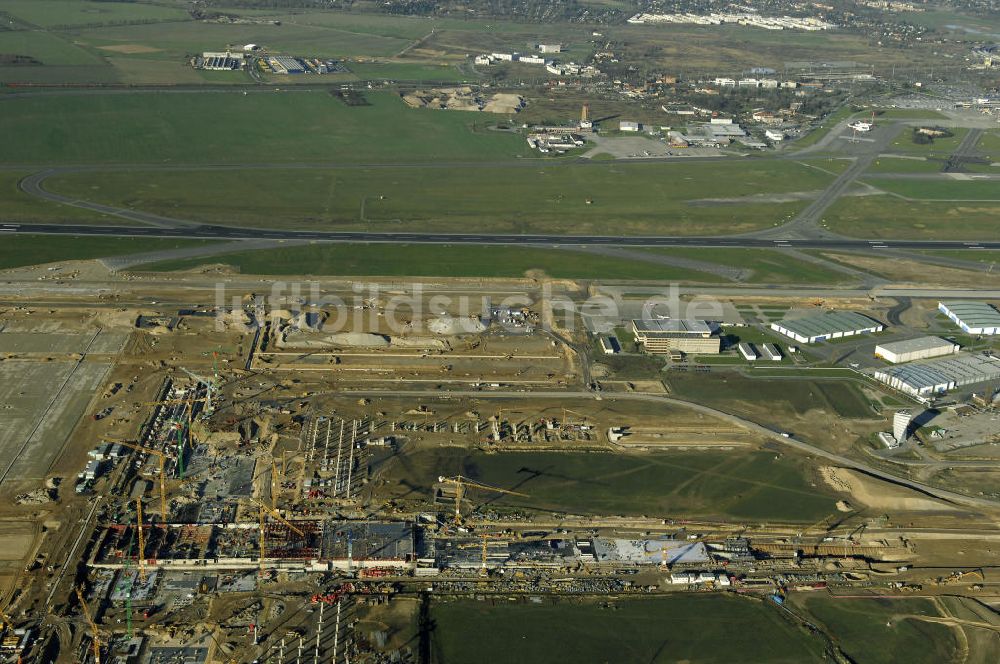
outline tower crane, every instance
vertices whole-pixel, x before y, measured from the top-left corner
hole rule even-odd
[[[75,590],[88,624],[91,630],[92,636],[92,644],[95,664],[100,664],[100,642],[98,628],[94,621],[88,605],[80,588],[78,586]]]
[[[304,537],[307,535],[303,531],[281,515],[273,506],[269,507],[259,500],[251,496],[251,500],[256,503],[259,509],[259,575],[263,577],[264,571],[264,561],[266,550],[266,536],[265,532],[266,520],[266,515],[270,514],[300,536]]]
[[[470,488],[499,493],[518,496],[527,497],[527,494],[500,488],[476,482],[459,475],[454,477],[448,477],[440,476],[438,479],[439,483],[449,485],[454,487],[455,495],[455,505],[454,509],[455,517],[455,523],[460,524],[462,519],[461,514],[461,501],[466,490]]]
[[[213,377],[210,379],[200,376],[181,366],[182,370],[195,380],[206,386],[206,393],[204,399],[206,416],[210,415],[214,412],[213,397],[217,387],[217,383],[219,376],[217,368],[213,368]]]
[[[137,512],[136,517],[137,521],[138,543],[138,550],[137,557],[140,579],[143,584],[146,580],[145,561],[145,544],[142,519],[142,500],[140,496],[136,501]]]
[[[167,517],[165,479],[165,469],[166,455],[162,451],[146,447],[133,443],[125,441],[115,441],[116,443],[121,444],[127,447],[156,456],[159,462],[159,481],[160,499],[161,519],[166,523]]]

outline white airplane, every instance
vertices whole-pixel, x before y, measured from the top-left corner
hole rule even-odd
[[[869,132],[873,127],[873,122],[858,121],[849,124],[849,128],[859,132]]]

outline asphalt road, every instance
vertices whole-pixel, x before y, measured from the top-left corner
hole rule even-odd
[[[145,237],[234,240],[296,240],[357,243],[460,244],[589,246],[597,245],[620,246],[706,247],[832,249],[913,249],[917,250],[956,249],[1000,249],[1000,241],[910,240],[869,240],[838,238],[775,239],[748,237],[629,236],[528,234],[518,235],[478,233],[403,233],[297,231],[201,225],[180,228],[134,227],[58,224],[0,224],[0,235],[35,234],[117,237]]]

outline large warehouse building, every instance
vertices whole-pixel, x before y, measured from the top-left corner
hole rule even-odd
[[[951,302],[939,302],[938,309],[953,321],[965,332],[969,334],[992,335],[1000,334],[1000,312],[994,307],[984,302],[970,301],[955,301]]]
[[[955,356],[878,369],[873,374],[874,378],[900,391],[915,396],[927,396],[942,393],[955,388],[984,382],[1000,380],[1000,359],[987,355],[960,354]]]
[[[960,348],[958,344],[933,336],[922,337],[876,345],[874,355],[891,363],[901,363],[959,353]]]
[[[828,311],[817,314],[805,316],[800,318],[786,319],[771,323],[770,328],[801,343],[811,343],[868,333],[878,332],[884,330],[884,325],[864,315],[855,312],[833,311]]]
[[[719,354],[721,346],[721,339],[713,334],[713,330],[707,322],[698,320],[668,319],[632,320],[632,329],[636,340],[650,353],[663,354],[676,351],[687,354]]]

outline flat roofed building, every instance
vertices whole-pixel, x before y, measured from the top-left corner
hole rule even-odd
[[[953,301],[951,302],[939,302],[939,310],[951,319],[965,332],[971,334],[995,335],[1000,334],[1000,311],[988,303],[976,301]]]
[[[875,350],[875,356],[891,363],[899,363],[931,358],[958,353],[960,349],[960,345],[932,335],[918,338],[876,345]]]
[[[738,344],[737,349],[744,359],[748,361],[753,361],[758,359],[758,355],[751,344],[743,342]]]
[[[616,336],[601,336],[600,342],[603,352],[608,355],[621,353],[621,346]]]
[[[802,343],[812,343],[862,334],[878,332],[884,330],[884,325],[864,315],[855,312],[837,311],[827,311],[821,313],[797,318],[781,320],[770,324],[770,328],[784,335]]]
[[[690,354],[718,354],[721,347],[721,340],[713,334],[712,328],[707,322],[700,320],[670,319],[641,319],[632,321],[632,330],[637,342],[641,344],[649,353],[668,353],[675,351]]]
[[[924,396],[942,393],[958,387],[991,381],[1000,380],[1000,359],[986,355],[961,354],[956,356],[894,366],[876,370],[873,374],[875,379],[903,392],[916,396]]]
[[[762,356],[768,360],[773,361],[779,361],[783,358],[781,352],[775,344],[766,343],[761,346]]]
[[[638,132],[641,126],[638,122],[632,121],[620,121],[619,126],[619,131],[628,132]]]

